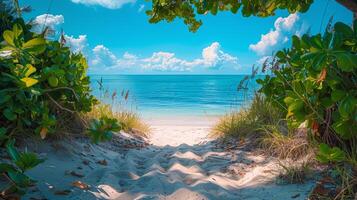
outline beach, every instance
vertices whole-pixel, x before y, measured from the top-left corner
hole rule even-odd
[[[267,157],[244,146],[232,148],[228,146],[223,146],[213,138],[209,136],[213,118],[206,119],[200,118],[191,118],[187,115],[186,119],[180,118],[151,119],[152,131],[148,139],[141,139],[125,133],[116,135],[113,141],[98,145],[91,144],[85,139],[74,139],[55,142],[50,145],[45,143],[36,145],[37,152],[41,155],[46,157],[46,161],[28,173],[37,183],[25,197],[25,199],[114,199],[182,199],[186,200],[213,199],[305,199],[313,186],[310,181],[303,184],[277,184],[276,177],[279,173],[277,160],[271,157]],[[78,185],[78,181],[84,185]]]

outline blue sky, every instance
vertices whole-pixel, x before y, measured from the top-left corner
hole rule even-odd
[[[257,64],[267,56],[271,55],[273,51],[290,45],[290,37],[295,34],[301,35],[310,28],[312,33],[320,32],[320,27],[324,28],[330,17],[334,15],[334,21],[341,21],[351,24],[353,15],[346,9],[333,0],[315,0],[315,2],[307,13],[290,14],[285,11],[278,11],[275,16],[264,18],[253,17],[245,18],[240,14],[220,13],[216,16],[207,15],[200,17],[203,21],[202,27],[195,33],[190,32],[179,18],[172,23],[162,22],[158,24],[150,24],[144,10],[149,8],[150,4],[144,1],[134,0],[52,0],[52,5],[50,0],[20,0],[20,5],[29,5],[34,9],[31,13],[24,15],[27,20],[34,20],[38,25],[35,29],[40,30],[44,23],[54,29],[58,33],[52,37],[58,39],[58,34],[62,28],[66,34],[67,44],[75,51],[81,51],[87,56],[90,67],[88,73],[117,74],[241,74],[250,73],[252,64]]]

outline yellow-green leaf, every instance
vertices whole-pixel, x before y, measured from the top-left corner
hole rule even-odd
[[[22,78],[21,81],[24,82],[26,87],[30,87],[36,84],[37,82],[38,84],[38,80],[37,80],[33,78],[25,77],[26,78]]]
[[[32,48],[39,45],[44,45],[46,41],[42,38],[34,38],[36,39],[32,39],[23,44],[23,48]]]
[[[4,39],[9,45],[14,46],[15,46],[14,41],[14,33],[12,31],[8,30],[6,30],[5,32],[4,30],[3,37]]]
[[[32,64],[28,64],[26,65],[27,69],[27,70],[25,74],[25,77],[27,77],[34,73],[35,71],[36,73],[36,68],[31,65]]]
[[[13,28],[13,32],[15,37],[18,38],[21,34],[23,31],[22,26],[18,24],[15,24]]]

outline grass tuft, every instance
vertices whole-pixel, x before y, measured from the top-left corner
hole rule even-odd
[[[308,141],[306,137],[303,137],[296,134],[295,130],[293,131],[285,130],[281,130],[281,126],[277,125],[267,125],[261,128],[262,132],[260,140],[261,147],[269,152],[269,153],[282,159],[286,159],[289,158],[295,160],[311,155],[313,155],[313,149],[311,145]]]
[[[214,127],[212,131],[213,135],[220,137],[229,138],[237,138],[241,139],[256,133],[260,132],[260,128],[265,125],[270,124],[275,124],[283,117],[281,113],[268,102],[263,96],[256,93],[251,103],[248,107],[244,107],[238,111],[230,113],[222,117],[219,121]]]
[[[284,183],[295,184],[301,184],[305,182],[305,180],[309,178],[309,177],[312,173],[312,171],[309,164],[306,162],[304,162],[300,164],[286,164],[279,163],[283,170],[279,175],[278,178],[284,182]]]

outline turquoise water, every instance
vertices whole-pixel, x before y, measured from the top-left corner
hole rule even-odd
[[[120,103],[120,105],[124,105],[141,113],[145,116],[150,115],[206,115],[220,115],[238,108],[246,103],[251,97],[253,93],[258,87],[255,81],[251,81],[248,92],[237,92],[237,86],[244,75],[91,75],[93,94],[98,97],[100,96],[104,97],[105,91],[100,92],[98,81],[102,80],[103,86],[107,93],[106,101],[111,103],[110,96],[116,90],[120,99],[124,99],[120,97],[123,90],[129,90],[129,103]]]

